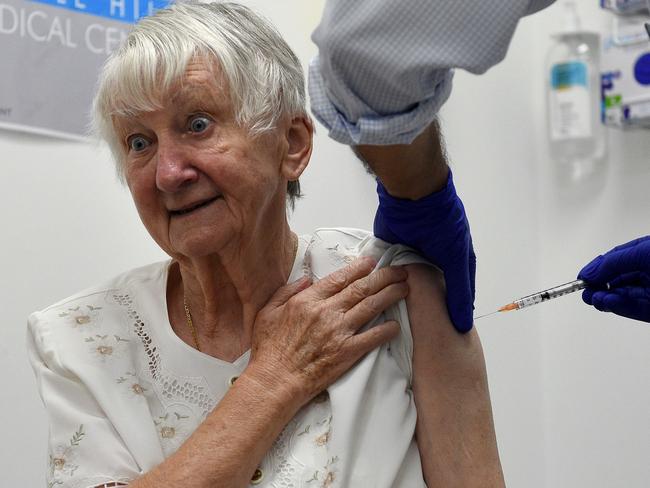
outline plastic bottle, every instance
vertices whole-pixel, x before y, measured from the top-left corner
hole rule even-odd
[[[565,23],[563,31],[553,36],[554,43],[549,51],[547,60],[548,76],[547,86],[548,124],[548,132],[551,156],[558,161],[574,180],[585,177],[594,172],[604,160],[606,145],[603,126],[601,122],[601,107],[599,61],[599,51],[600,39],[599,34],[582,30],[575,2],[571,0],[566,0],[564,4]]]

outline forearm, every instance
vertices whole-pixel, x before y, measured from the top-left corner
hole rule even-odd
[[[457,336],[464,352],[475,356],[475,366],[463,365],[464,361],[449,360],[445,365],[428,365],[427,380],[416,380],[413,386],[416,406],[419,413],[416,429],[416,438],[422,458],[425,477],[428,488],[441,487],[485,488],[504,486],[504,482],[497,447],[487,382],[478,335],[475,329],[462,336]],[[446,359],[443,355],[431,363],[440,363]],[[445,325],[452,332],[452,328]]]
[[[504,486],[496,441],[484,359],[480,341],[475,330],[463,335],[457,333],[451,326],[443,299],[444,287],[440,276],[436,276],[432,269],[421,265],[408,267],[410,292],[407,302],[414,344],[413,372],[413,390],[418,416],[416,428],[416,437],[422,460],[424,475],[429,488],[440,487],[486,488]]]
[[[413,200],[418,199],[442,189],[445,185],[449,171],[439,124],[435,120],[409,145],[360,145],[353,148],[357,155],[380,180],[390,195],[394,197]]]
[[[182,446],[164,462],[129,485],[133,488],[157,488],[163,486],[181,486],[189,488],[232,488],[248,486],[255,470],[284,427],[302,406],[301,394],[297,391],[291,391],[278,381],[259,375],[257,371],[249,367],[237,380],[228,393]]]

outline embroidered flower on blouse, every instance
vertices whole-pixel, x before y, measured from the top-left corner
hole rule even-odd
[[[314,441],[317,446],[321,447],[326,445],[329,441],[330,435],[330,431],[328,431],[315,438],[317,439]]]
[[[346,249],[341,249],[338,243],[334,246],[325,246],[325,248],[328,252],[328,256],[330,260],[334,265],[336,267],[349,264],[355,260],[357,256],[356,249],[353,247],[344,246]]]
[[[65,474],[71,477],[79,466],[75,464],[76,458],[74,450],[69,446],[61,445],[57,445],[53,450],[49,457],[49,461],[51,474],[55,477],[59,474]]]
[[[334,473],[330,471],[331,472],[327,472],[325,479],[324,479],[322,484],[322,488],[328,488],[332,486],[334,482],[335,478],[335,477]]]
[[[78,306],[73,308],[69,308],[59,313],[59,317],[64,318],[71,327],[80,330],[87,330],[98,325],[100,321],[100,315],[99,311],[103,307],[95,307],[91,305],[87,305],[85,306]]]
[[[120,357],[124,351],[129,340],[116,335],[97,335],[85,338],[85,342],[89,344],[89,349],[92,355],[93,355],[103,363],[116,357]]]
[[[323,446],[327,445],[330,439],[331,429],[331,423],[332,417],[330,414],[328,417],[324,418],[316,423],[321,434],[316,437],[314,441],[317,446]],[[326,430],[323,433],[323,429],[328,429]]]
[[[68,477],[72,477],[79,466],[77,463],[77,454],[76,449],[85,436],[83,424],[81,424],[76,432],[72,436],[67,445],[60,444],[54,447],[49,454],[49,475],[48,486],[50,487],[63,483],[62,479]]]
[[[122,385],[123,391],[128,397],[132,398],[149,396],[153,392],[150,384],[139,379],[134,372],[126,372],[125,374],[116,379],[116,383]]]
[[[160,438],[164,453],[169,455],[176,451],[189,435],[192,431],[190,418],[189,415],[183,415],[175,411],[158,417],[158,420],[154,420]]]
[[[338,456],[334,456],[328,460],[328,462],[325,468],[325,475],[321,484],[321,488],[329,488],[333,486],[336,479],[337,470],[336,468],[336,464],[339,460]]]

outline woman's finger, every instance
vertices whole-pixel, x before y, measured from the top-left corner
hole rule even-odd
[[[369,352],[397,337],[400,331],[400,324],[396,321],[392,320],[375,326],[364,332],[353,336],[347,342],[348,349],[356,361]]]
[[[387,287],[396,283],[405,282],[409,275],[404,268],[400,266],[390,266],[378,270],[352,283],[338,294],[330,299],[331,306],[340,311],[345,312],[351,309],[364,300],[375,295]]]
[[[370,274],[376,265],[376,261],[368,257],[363,257],[354,260],[351,264],[332,273],[316,282],[309,289],[309,294],[318,299],[326,299],[338,293],[347,287],[352,283]]]
[[[285,304],[290,298],[311,286],[311,280],[307,275],[278,289],[268,302],[266,306],[272,308],[277,308]]]
[[[377,293],[362,300],[348,311],[345,314],[345,321],[351,329],[355,331],[383,312],[388,308],[407,296],[409,289],[407,284],[404,280],[403,282],[394,283],[382,289]]]

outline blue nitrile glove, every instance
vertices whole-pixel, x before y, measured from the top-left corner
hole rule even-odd
[[[377,191],[379,198],[379,204],[374,223],[374,232],[376,236],[390,243],[401,243],[411,247],[418,251],[443,271],[446,284],[447,296],[446,301],[450,316],[456,330],[462,333],[469,331],[473,325],[473,317],[475,290],[476,257],[473,248],[469,225],[462,203],[456,192],[450,170],[446,186],[442,190],[417,200],[410,200],[391,197],[378,179]]]
[[[597,309],[641,321],[650,322],[650,236],[646,236],[616,247],[603,255],[597,257],[580,271],[578,278],[585,281],[590,285],[583,291],[583,300]]]

